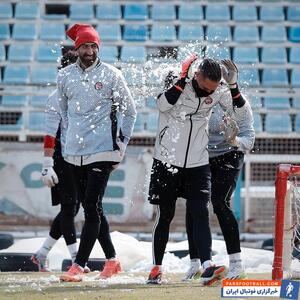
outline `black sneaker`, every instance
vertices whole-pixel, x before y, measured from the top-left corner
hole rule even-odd
[[[148,284],[161,284],[162,280],[162,272],[161,272],[159,267],[155,266],[154,266],[151,271],[149,275],[148,280],[145,282]]]
[[[201,283],[202,281],[203,285],[210,286],[217,282],[218,280],[222,279],[225,275],[226,271],[226,267],[224,266],[211,266],[207,268],[206,268],[202,274],[201,277]]]

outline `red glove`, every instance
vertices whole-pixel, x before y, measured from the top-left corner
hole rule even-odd
[[[191,71],[191,65],[192,65],[194,61],[198,59],[198,56],[196,54],[192,54],[191,57],[190,57],[182,63],[182,69],[180,75],[180,79],[190,78],[193,75],[188,72]]]

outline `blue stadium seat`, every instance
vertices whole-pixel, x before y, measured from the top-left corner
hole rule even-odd
[[[24,122],[23,117],[21,114],[16,121],[16,123],[14,124],[0,124],[0,130],[3,131],[18,131],[24,128]]]
[[[157,106],[156,98],[152,96],[148,96],[150,97],[147,97],[146,102],[146,107],[153,108],[155,108],[156,110]]]
[[[289,41],[294,42],[295,42],[299,43],[300,41],[300,27],[290,27],[289,32]]]
[[[4,77],[3,82],[7,84],[25,84],[30,82],[29,69],[27,66],[21,66],[7,65],[4,71]]]
[[[45,121],[45,116],[44,112],[36,111],[32,111],[34,112],[29,112],[28,127],[29,130],[36,131],[44,131],[45,127],[44,123]]]
[[[116,46],[102,46],[100,49],[100,57],[104,62],[113,63],[117,61],[118,59],[118,50]]]
[[[256,21],[257,19],[257,11],[255,6],[245,5],[241,5],[235,4],[233,7],[233,20],[238,21]]]
[[[292,132],[291,120],[290,115],[286,114],[278,113],[267,113],[265,119],[265,131],[269,133],[274,133],[287,134]]]
[[[292,63],[300,64],[300,48],[298,47],[291,47],[290,52],[289,58],[289,62]]]
[[[37,66],[33,66],[31,69],[31,82],[34,84],[54,84],[56,83],[57,71],[55,67]]]
[[[39,4],[37,3],[22,3],[20,2],[16,4],[15,11],[15,18],[18,19],[37,19],[39,16]]]
[[[25,23],[27,24],[21,23],[16,23],[13,27],[13,31],[12,38],[18,40],[33,40],[37,39],[37,29],[36,24],[31,24]]]
[[[179,27],[178,40],[183,41],[198,41],[203,40],[204,36],[203,30],[202,26],[196,25],[189,25],[183,24]]]
[[[265,97],[264,100],[264,106],[268,109],[290,109],[290,103],[289,98],[285,97]]]
[[[16,44],[12,44],[9,46],[8,55],[8,59],[11,61],[32,61],[33,59],[33,47],[32,45]]]
[[[148,40],[148,29],[146,25],[138,25],[127,24],[124,28],[124,34],[123,36],[124,40],[129,41],[144,41]]]
[[[256,133],[261,133],[263,131],[262,120],[260,114],[256,112],[253,112],[254,125],[255,133],[258,134]]]
[[[121,29],[119,24],[100,24],[97,26],[97,30],[100,36],[101,40],[106,41],[118,41],[122,39],[121,34]]]
[[[144,125],[144,121],[141,113],[138,113],[137,116],[136,121],[134,125],[133,133],[143,132],[141,131],[143,131],[145,127]]]
[[[179,7],[179,15],[178,17],[180,21],[199,21],[203,19],[203,9],[201,5],[197,3],[193,3],[185,2],[186,3],[182,3]]]
[[[122,18],[121,13],[121,7],[119,3],[102,3],[96,6],[96,18],[100,20],[118,20]]]
[[[60,47],[56,44],[51,44],[53,43],[48,44],[42,43],[38,45],[36,53],[36,57],[37,61],[42,62],[57,62],[61,56],[61,51]]]
[[[299,87],[300,85],[300,69],[292,69],[291,74],[291,85],[294,87]]]
[[[300,133],[300,113],[298,113],[295,118],[295,132]]]
[[[72,3],[70,6],[70,19],[73,20],[90,20],[94,18],[94,13],[93,6],[92,4],[82,3]]]
[[[287,13],[287,20],[290,21],[294,21],[299,22],[300,20],[300,7],[298,6],[290,6],[289,8],[288,6]]]
[[[146,48],[143,46],[123,46],[121,50],[121,54],[120,57],[121,61],[126,62],[132,62],[141,63],[146,62],[147,57]]]
[[[207,47],[207,52],[206,50],[207,57],[211,58],[218,59],[218,60],[228,58],[230,59],[230,52],[228,48],[223,46],[222,47],[218,47],[212,45]]]
[[[127,82],[129,86],[141,86],[144,84],[143,73],[142,69],[126,67],[127,68],[122,68],[122,71],[123,75]]]
[[[154,3],[152,7],[152,19],[155,21],[172,21],[176,19],[176,16],[175,5],[167,3],[163,3],[161,2],[159,3]]]
[[[259,74],[257,69],[251,68],[241,68],[239,74],[239,82],[244,85],[254,86],[258,86],[260,83],[259,78]]]
[[[43,40],[56,40],[57,42],[63,40],[65,40],[65,29],[64,24],[50,23],[43,23],[41,24],[40,33],[40,39]]]
[[[262,98],[258,96],[251,95],[250,99],[249,99],[252,110],[260,110],[258,109],[262,108]]]
[[[275,6],[265,5],[260,7],[260,20],[265,21],[275,21],[279,22],[284,21],[285,17],[284,15],[284,11],[282,6]]]
[[[176,39],[176,33],[175,26],[173,25],[163,25],[155,23],[152,27],[151,37],[153,41],[175,41]]]
[[[204,18],[208,21],[229,21],[230,19],[230,13],[229,6],[225,4],[222,3],[218,4],[213,3],[207,6],[206,7],[206,18]]]
[[[157,111],[153,112],[150,112],[148,116],[147,122],[146,123],[146,127],[147,131],[152,132],[156,132],[158,128],[158,116],[159,116]]]
[[[3,95],[2,100],[2,106],[13,107],[21,107],[26,106],[28,101],[26,96],[16,95]]]
[[[46,102],[48,96],[44,95],[32,95],[34,96],[29,96],[29,102],[31,106],[36,107],[43,107],[44,109]]]
[[[0,24],[0,40],[10,39],[8,38],[10,38],[10,34],[9,25],[7,24]]]
[[[0,19],[9,19],[13,17],[12,6],[12,4],[10,3],[0,3]]]
[[[0,62],[3,61],[7,60],[6,59],[5,49],[4,44],[0,44]]]
[[[254,47],[242,47],[238,46],[233,49],[233,60],[237,63],[246,64],[259,63],[258,48]]]
[[[236,26],[234,30],[234,41],[241,43],[246,42],[251,42],[255,43],[259,41],[259,34],[258,27],[254,26],[242,25],[238,25],[240,26]]]
[[[296,97],[298,98],[293,98],[293,102],[292,100],[293,104],[293,108],[300,109],[300,97]]]
[[[230,27],[228,26],[223,25],[221,26],[217,25],[213,25],[211,26],[207,26],[206,32],[206,36],[208,41],[231,41],[231,34]]]
[[[265,69],[263,70],[262,79],[262,85],[266,87],[280,87],[285,86],[285,87],[289,85],[287,73],[286,69]]]
[[[265,47],[262,49],[261,56],[261,61],[262,63],[271,64],[283,64],[287,63],[287,56],[286,49],[283,47]]]
[[[140,3],[136,3],[132,4],[125,4],[124,11],[124,19],[127,20],[144,20],[148,19],[148,8],[146,4]]]
[[[277,43],[286,42],[287,38],[286,31],[285,27],[281,25],[273,26],[272,26],[267,25],[262,28],[262,32],[261,39],[263,42],[275,42]]]

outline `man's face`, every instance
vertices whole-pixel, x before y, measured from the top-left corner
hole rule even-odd
[[[200,89],[204,90],[205,91],[209,94],[212,94],[217,88],[220,82],[218,81],[213,81],[209,79],[204,77],[202,73],[203,72],[198,71],[196,72],[195,73],[195,78]]]
[[[99,50],[97,44],[93,43],[83,43],[77,50],[78,55],[80,59],[80,60],[84,66],[88,67],[92,65],[96,60],[98,55]]]

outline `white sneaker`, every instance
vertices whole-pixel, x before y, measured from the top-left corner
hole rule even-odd
[[[188,281],[198,279],[202,276],[201,275],[200,260],[198,259],[192,259],[190,262],[190,266],[188,270],[185,274],[183,278],[182,277],[182,281]]]
[[[237,279],[246,279],[246,277],[247,277],[241,260],[236,260],[238,261],[234,261],[230,262],[229,269],[229,271],[225,278],[226,279],[232,280]]]

